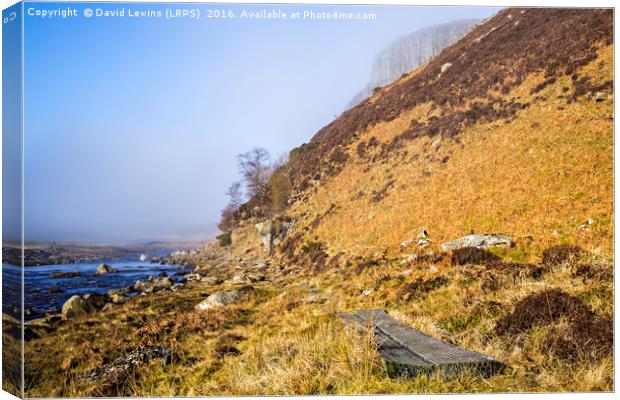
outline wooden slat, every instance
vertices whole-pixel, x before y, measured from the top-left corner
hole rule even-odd
[[[490,357],[476,352],[463,349],[440,341],[422,333],[391,318],[384,309],[371,309],[367,310],[360,310],[354,313],[340,313],[339,317],[350,324],[353,324],[361,334],[371,329],[378,346],[378,351],[386,362],[391,372],[395,375],[415,376],[420,373],[430,374],[435,371],[440,371],[445,377],[451,377],[465,370],[476,370],[487,376],[500,372],[506,366]]]

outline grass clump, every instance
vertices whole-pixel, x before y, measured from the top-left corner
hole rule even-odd
[[[319,252],[323,250],[325,245],[321,242],[317,241],[309,241],[304,244],[303,244],[301,248],[302,252],[306,254],[315,252]]]
[[[582,249],[577,246],[566,244],[560,244],[562,245],[553,246],[543,251],[542,256],[542,263],[546,265],[557,265],[578,257],[582,253]]]

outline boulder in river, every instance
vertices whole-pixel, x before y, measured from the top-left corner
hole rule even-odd
[[[196,309],[202,311],[214,308],[226,306],[241,301],[243,298],[243,292],[234,290],[236,291],[229,291],[217,292],[212,294],[195,306]]]
[[[110,266],[111,265],[104,264],[100,264],[98,267],[96,273],[94,274],[98,276],[110,273],[115,273],[119,271],[117,269]]]
[[[499,234],[473,234],[451,241],[442,244],[442,249],[445,251],[450,251],[466,247],[484,248],[498,246],[510,247],[513,243],[509,237]]]

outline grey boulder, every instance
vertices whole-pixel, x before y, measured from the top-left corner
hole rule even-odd
[[[98,297],[91,297],[87,295],[83,297],[76,295],[69,298],[62,306],[61,314],[63,319],[68,319],[78,317],[92,313],[103,307],[105,305],[105,301],[101,302],[102,299]]]
[[[473,234],[452,241],[446,242],[441,245],[443,251],[451,251],[466,247],[486,248],[488,247],[501,246],[510,247],[512,243],[511,239],[506,236],[499,234]]]
[[[110,266],[111,265],[104,264],[100,264],[102,265],[99,265],[96,271],[95,275],[99,276],[102,275],[110,273],[115,273],[119,271],[117,269]]]
[[[238,291],[227,291],[225,292],[217,292],[212,294],[195,306],[196,309],[200,311],[208,310],[214,308],[223,307],[231,304],[236,303],[242,300],[243,296],[242,292]]]

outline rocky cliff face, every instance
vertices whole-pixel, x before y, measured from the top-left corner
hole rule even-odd
[[[444,48],[455,42],[480,20],[469,19],[433,26],[423,29],[397,39],[377,54],[372,66],[370,80],[364,89],[354,96],[348,105],[347,109],[353,107],[372,94],[373,88],[383,86],[392,82],[402,75],[420,66],[436,55]]]

